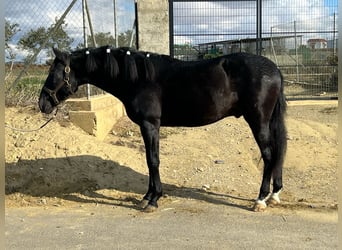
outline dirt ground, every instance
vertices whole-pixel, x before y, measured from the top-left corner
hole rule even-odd
[[[148,172],[145,161],[144,148],[138,127],[124,117],[115,125],[104,141],[100,141],[69,122],[67,116],[60,115],[40,131],[25,133],[6,128],[5,132],[6,156],[6,208],[43,206],[48,208],[55,207],[61,209],[75,206],[106,205],[134,208],[147,190]],[[218,204],[227,204],[249,210],[259,190],[263,165],[256,144],[247,124],[243,118],[238,119],[231,117],[207,126],[196,128],[161,128],[160,170],[165,194],[158,203],[161,207],[177,200],[195,200]],[[323,102],[319,105],[302,102],[298,104],[294,102],[289,103],[286,121],[288,129],[288,147],[283,176],[284,188],[281,196],[282,202],[281,209],[300,209],[315,208],[327,212],[337,209],[337,102]],[[30,106],[23,108],[5,108],[5,122],[7,126],[25,129],[37,128],[47,120],[35,107]]]

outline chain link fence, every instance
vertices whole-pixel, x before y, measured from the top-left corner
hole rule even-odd
[[[244,52],[260,54],[269,58],[275,62],[284,74],[286,96],[291,99],[337,98],[338,83],[337,78],[337,39],[338,1],[334,0],[316,1],[311,2],[291,0],[287,1],[276,0],[272,1],[256,0],[245,1],[241,0],[192,1],[186,0],[170,0],[173,15],[171,24],[173,32],[170,36],[172,45],[171,52],[176,58],[183,60],[200,60],[237,52]]]
[[[281,69],[285,77],[286,89],[287,95],[293,98],[310,97],[337,97],[338,86],[337,71],[337,14],[333,13],[330,15],[305,20],[295,21],[271,27],[270,41],[267,47],[265,47],[265,54],[274,61]],[[284,34],[288,37],[283,39]]]
[[[48,74],[49,64],[54,57],[52,47],[67,51],[83,48],[103,45],[122,46],[134,46],[135,32],[135,21],[134,0],[99,0],[95,1],[79,0],[61,0],[57,1],[45,0],[28,0],[24,3],[20,0],[5,0],[5,79],[6,105],[23,105],[36,102],[41,88]],[[78,96],[86,96],[89,90],[78,90]],[[91,88],[90,93],[92,95],[102,92],[95,88]]]

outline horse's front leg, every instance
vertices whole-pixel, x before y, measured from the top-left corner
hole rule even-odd
[[[141,132],[143,137],[145,145],[146,153],[146,158],[149,171],[149,183],[148,190],[141,203],[141,205],[146,212],[151,212],[155,210],[158,206],[157,201],[162,195],[162,186],[160,178],[159,169],[159,137],[160,119],[154,119],[153,121],[149,120],[149,121],[144,120],[140,126]]]

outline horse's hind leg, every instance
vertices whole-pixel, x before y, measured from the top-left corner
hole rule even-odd
[[[260,150],[264,163],[264,167],[261,187],[260,188],[259,195],[254,205],[253,211],[263,211],[267,207],[266,203],[268,196],[270,192],[270,185],[273,169],[272,154],[271,135],[268,123],[257,126],[251,127],[255,138]]]
[[[279,196],[282,189],[282,169],[283,159],[275,158],[273,162],[273,169],[272,173],[273,179],[273,190],[271,195],[267,201],[267,203],[272,204],[270,205],[275,205],[280,203],[280,198]]]
[[[259,195],[255,203],[253,210],[256,211],[261,211],[265,210],[267,206],[266,202],[273,204],[277,204],[280,203],[279,194],[282,188],[282,170],[284,157],[286,149],[286,130],[284,122],[284,110],[280,110],[279,104],[278,100],[275,105],[275,108],[270,115],[263,113],[263,115],[255,115],[258,113],[249,116],[245,116],[246,121],[249,123],[261,153],[264,163],[264,168],[261,187],[260,188]],[[269,198],[270,190],[270,183],[273,175],[273,190],[271,195]],[[262,116],[265,119],[261,119]]]
[[[277,102],[270,124],[270,128],[272,139],[272,148],[273,146],[272,155],[272,159],[273,169],[272,173],[273,177],[273,191],[271,196],[268,201],[268,203],[273,204],[279,204],[280,202],[279,194],[283,186],[282,183],[282,172],[283,164],[287,146],[287,138],[286,134],[287,134],[285,125],[284,116],[285,108],[284,103]]]

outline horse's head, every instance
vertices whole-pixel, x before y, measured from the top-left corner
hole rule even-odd
[[[45,82],[40,94],[39,101],[39,105],[41,112],[46,113],[51,113],[58,104],[66,99],[76,91],[78,86],[77,82],[75,78],[75,74],[70,66],[70,54],[62,52],[57,49],[53,49],[56,56],[50,69],[49,74]]]

